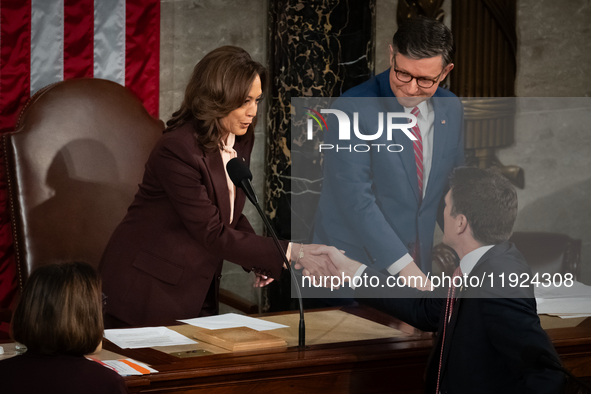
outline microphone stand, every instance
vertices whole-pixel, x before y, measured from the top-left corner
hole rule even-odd
[[[300,289],[298,285],[297,280],[290,262],[286,257],[286,253],[279,242],[278,238],[276,234],[273,230],[266,216],[263,212],[256,200],[251,200],[251,201],[257,210],[263,221],[268,231],[271,235],[278,249],[281,253],[284,261],[287,267],[294,285],[295,285],[296,291],[298,298],[300,316],[299,325],[298,346],[301,350],[305,348],[305,327],[303,303]]]
[[[258,204],[258,199],[251,185],[252,174],[247,166],[237,158],[232,158],[226,165],[227,172],[235,186],[241,188],[247,197],[256,208],[268,231],[271,235],[277,248],[280,252],[284,262],[290,273],[292,281],[295,285],[299,303],[300,318],[299,325],[299,333],[298,346],[302,351],[305,347],[305,328],[303,304],[301,293],[294,273],[290,262],[278,239],[267,218]]]

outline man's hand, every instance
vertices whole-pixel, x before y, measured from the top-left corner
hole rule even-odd
[[[336,276],[342,277],[342,274],[351,278],[353,277],[362,264],[356,261],[350,259],[344,255],[344,252],[332,247],[321,245],[316,245],[318,246],[309,252],[314,255],[326,255],[337,269]]]
[[[291,253],[292,251],[291,261],[298,261],[294,266],[295,269],[303,269],[302,274],[306,276],[313,276],[317,277],[326,276],[336,276],[340,275],[340,271],[335,266],[327,253],[320,252],[318,251],[328,247],[321,245],[309,244],[311,245],[293,245]]]

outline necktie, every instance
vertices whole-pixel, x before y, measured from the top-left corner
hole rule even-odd
[[[443,354],[446,333],[446,329],[451,319],[452,314],[454,305],[457,299],[455,296],[455,292],[456,288],[454,285],[454,279],[459,276],[460,277],[464,276],[459,265],[453,274],[451,286],[448,290],[446,305],[445,319],[443,327],[443,332],[439,363],[437,383],[436,394],[439,394],[439,390],[441,374],[441,370]]]
[[[423,191],[423,146],[421,134],[418,123],[411,129],[413,134],[417,139],[413,142],[417,172],[418,183],[419,193],[419,201],[422,201]],[[418,107],[414,107],[411,112],[417,119],[420,112]]]

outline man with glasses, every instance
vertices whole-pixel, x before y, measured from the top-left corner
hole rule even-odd
[[[350,150],[343,143],[330,122],[335,120],[337,116],[327,115],[328,131],[324,135],[324,143],[341,148],[324,151],[324,178],[322,192],[315,219],[314,242],[336,246],[352,258],[367,264],[372,268],[392,274],[404,274],[413,267],[412,261],[426,273],[431,271],[431,255],[436,219],[447,189],[448,177],[453,168],[464,164],[463,113],[461,103],[454,94],[438,87],[454,67],[452,60],[454,51],[452,33],[443,23],[427,18],[410,19],[398,29],[390,46],[390,69],[347,91],[333,105],[349,115],[353,129],[355,112],[357,112],[358,130],[365,135],[377,134],[379,114],[396,112],[415,115],[417,122],[416,127],[412,127],[413,141],[400,130],[394,130],[389,141],[384,120],[384,132],[374,141],[364,140],[351,130]],[[372,149],[355,149],[356,144],[364,144]],[[396,143],[399,149],[388,149]]]

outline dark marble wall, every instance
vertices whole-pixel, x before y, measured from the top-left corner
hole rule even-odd
[[[310,209],[310,217],[302,218],[300,223],[292,223],[290,196],[294,193],[309,199],[309,206],[314,207],[318,201],[322,178],[321,157],[305,158],[313,161],[314,165],[304,178],[293,179],[291,175],[292,154],[305,144],[317,144],[322,135],[308,142],[303,134],[291,135],[290,126],[290,117],[293,111],[301,110],[290,106],[291,97],[336,97],[348,89],[370,78],[374,73],[375,0],[327,0],[317,1],[295,0],[269,1],[269,66],[272,80],[268,116],[268,133],[265,203],[266,212],[279,236],[286,239],[292,239],[292,226],[310,226],[314,209]],[[281,299],[289,301],[289,277],[269,289],[267,299],[272,300],[271,311],[290,307],[277,300]],[[294,242],[307,241],[301,237]],[[307,231],[297,231],[301,235]]]

